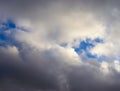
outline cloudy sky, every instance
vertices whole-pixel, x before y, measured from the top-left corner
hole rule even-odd
[[[0,91],[120,91],[120,29],[120,0],[0,0]]]

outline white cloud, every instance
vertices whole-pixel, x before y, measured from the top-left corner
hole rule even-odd
[[[106,56],[114,56],[112,55],[116,56],[117,54],[115,50],[114,52],[114,47],[115,47],[113,43],[109,42],[111,43],[107,42],[105,43],[96,44],[95,47],[90,50],[91,53],[93,54],[97,54],[99,56],[103,55]]]
[[[107,62],[103,61],[101,64],[100,70],[105,74],[109,74],[110,70],[109,68],[109,64]]]

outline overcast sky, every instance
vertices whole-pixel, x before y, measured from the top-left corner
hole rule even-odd
[[[120,91],[120,29],[120,0],[0,0],[0,91]]]

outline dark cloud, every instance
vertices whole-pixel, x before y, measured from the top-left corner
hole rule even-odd
[[[113,90],[119,91],[120,88],[119,87],[120,84],[119,81],[113,82],[119,78],[113,77],[116,75],[120,75],[120,74],[114,74],[114,76],[110,74],[107,76],[103,76],[103,75],[99,70],[98,68],[92,68],[88,66],[80,66],[82,67],[77,67],[73,68],[72,72],[70,72],[70,74],[68,76],[70,84],[71,91],[115,91]]]
[[[110,16],[111,14],[111,10],[115,8],[119,9],[120,8],[119,5],[120,2],[117,0],[73,0],[75,1],[71,0],[19,0],[21,1],[17,0],[10,0],[12,1],[6,0],[1,0],[0,3],[0,11],[2,12],[2,16],[3,15],[7,14],[12,16],[13,14],[16,18],[16,15],[20,17],[32,17],[37,15],[34,13],[41,13],[38,15],[43,16],[46,14],[50,11],[52,12],[56,9],[55,11],[59,10],[60,13],[61,10],[64,11],[64,9],[70,11],[68,10],[73,10],[78,9],[84,11],[84,10],[88,12],[93,12],[98,15],[100,14],[100,16],[104,17],[105,13],[106,14]],[[59,7],[55,6],[57,5],[61,7]],[[54,7],[55,8],[53,8],[50,7]],[[49,9],[52,8],[50,9],[53,9],[51,10]]]
[[[120,73],[115,70],[112,67],[107,70],[111,71],[107,74],[102,71],[101,70],[101,64],[95,61],[83,62],[80,64],[75,65],[71,64],[68,57],[70,57],[64,54],[66,53],[59,51],[64,49],[50,48],[42,49],[28,44],[24,42],[19,42],[19,40],[17,40],[18,43],[11,46],[10,45],[6,46],[0,46],[0,91],[119,91],[120,89]],[[89,12],[100,18],[100,20],[105,21],[105,23],[107,23],[114,20],[116,23],[116,19],[120,18],[112,13],[119,12],[120,6],[119,8],[120,1],[116,0],[62,0],[10,0],[0,0],[0,15],[4,17],[6,16],[15,18],[16,19],[20,18],[21,19],[29,19],[34,22],[32,23],[42,20],[43,22],[45,21],[57,13],[63,14],[64,12],[69,11],[79,10],[85,12]],[[57,37],[57,33],[56,32],[54,33],[56,34],[52,33],[48,34],[53,37],[51,38],[53,39]],[[28,38],[33,37],[32,35]],[[31,41],[29,42],[32,44]],[[118,11],[115,10],[118,9]],[[56,35],[55,37],[53,36]]]
[[[33,89],[31,88],[46,89],[56,89],[57,85],[56,78],[54,75],[55,74],[50,74],[49,72],[45,72],[47,71],[46,68],[41,67],[37,68],[35,68],[35,65],[29,65],[29,63],[25,62],[27,60],[23,60],[19,59],[20,58],[15,56],[17,55],[10,55],[12,54],[11,52],[9,53],[4,52],[4,50],[8,51],[10,51],[6,49],[8,48],[6,48],[0,52],[1,56],[0,54],[0,80],[1,80],[0,84],[1,84],[0,88],[4,88],[8,90],[11,88],[7,89],[7,86],[9,86],[9,84],[13,84],[13,89],[14,87],[14,83],[15,85],[15,89],[17,85],[24,88],[25,87],[29,88]],[[11,83],[8,84],[7,81]],[[8,85],[2,86],[5,84],[6,84]]]
[[[68,65],[66,64],[62,61],[57,61],[60,60],[65,60],[63,59],[58,59],[54,58],[56,57],[55,55],[53,56],[50,54],[54,54],[54,51],[49,50],[41,52],[39,51],[40,54],[36,54],[39,53],[35,51],[34,54],[36,55],[29,55],[29,54],[33,53],[32,49],[30,50],[24,50],[24,57],[20,57],[22,58],[20,60],[19,57],[14,55],[11,49],[11,53],[7,48],[1,48],[0,57],[0,90],[3,91],[10,91],[14,90],[23,91],[97,91],[119,91],[120,89],[120,87],[119,89],[120,83],[119,79],[120,74],[111,68],[110,70],[110,74],[106,75],[100,71],[100,65],[98,62],[94,61],[89,61],[83,64],[78,65],[76,66],[72,65]],[[7,53],[5,51],[6,49],[9,53]],[[28,54],[27,51],[30,53]],[[39,62],[37,61],[38,59],[39,61]]]

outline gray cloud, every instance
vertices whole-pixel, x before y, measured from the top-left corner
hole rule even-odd
[[[30,89],[35,88],[39,88],[43,89],[47,88],[52,89],[56,87],[54,86],[57,86],[55,79],[56,79],[54,75],[55,74],[49,74],[49,72],[46,72],[47,70],[40,67],[39,68],[35,68],[35,65],[28,65],[30,64],[24,61],[28,61],[26,60],[21,60],[15,56],[10,54],[13,52],[7,53],[2,52],[2,55],[0,55],[0,70],[1,68],[0,73],[1,86],[0,88],[1,88],[9,90],[10,88],[7,89],[7,86],[8,86],[13,83],[13,88],[14,90],[14,85],[17,86],[16,84],[18,84],[18,88],[19,86],[25,88],[23,87],[32,88]],[[3,50],[10,51],[6,49],[5,49]],[[8,85],[6,85],[4,86],[2,85],[6,84]],[[8,80],[8,83],[7,82]]]
[[[119,21],[119,12],[120,6],[119,8],[120,1],[116,0],[58,0],[16,0],[0,0],[0,14],[1,18],[12,17],[18,25],[20,25],[23,27],[27,27],[29,31],[28,32],[24,31],[18,31],[17,28],[13,36],[20,45],[7,46],[7,47],[0,46],[0,91],[59,91],[120,91],[120,75],[119,71],[115,70],[115,67],[109,65],[115,65],[112,63],[107,63],[103,64],[93,60],[87,60],[86,62],[82,62],[80,58],[74,50],[71,45],[67,47],[62,47],[59,43],[67,42],[68,44],[75,40],[79,34],[81,35],[79,40],[88,37],[95,38],[96,36],[99,37],[100,35],[104,36],[101,32],[96,33],[96,28],[97,29],[100,28],[100,30],[104,29],[103,26],[108,29],[104,31],[112,31],[112,35],[104,41],[108,41],[112,40],[111,44],[118,43],[119,39],[119,30],[118,24],[116,32],[114,32],[114,27],[110,25],[117,25]],[[113,46],[108,49],[113,49],[112,52],[116,52],[114,48],[118,50],[119,46]],[[92,27],[85,28],[89,22],[94,26]],[[89,13],[93,15],[93,18],[89,17]],[[81,24],[80,29],[79,31],[79,26],[80,25],[76,26],[77,24]],[[97,28],[96,25],[101,25]],[[95,32],[97,35],[93,36]],[[113,41],[112,38],[116,38]],[[75,28],[77,26],[78,30]],[[100,21],[100,23],[97,22]],[[104,48],[107,49],[107,47]],[[119,54],[119,52],[116,53]]]
[[[52,56],[54,53],[55,52],[58,54],[59,54],[57,51],[52,51],[50,50],[38,52],[31,49],[27,50],[23,50],[24,58],[22,55],[21,59],[18,59],[20,58],[13,55],[17,53],[11,52],[14,50],[9,50],[6,48],[4,48],[4,51],[1,47],[2,54],[0,57],[1,61],[0,62],[0,77],[1,83],[0,81],[1,86],[0,87],[1,91],[10,91],[14,90],[23,91],[29,91],[27,90],[34,91],[80,91],[91,91],[95,90],[100,91],[115,91],[113,90],[119,91],[120,88],[118,87],[120,86],[119,77],[120,74],[111,67],[109,70],[110,71],[108,74],[104,74],[100,69],[101,65],[98,62],[94,61],[88,61],[88,62],[77,65],[70,65],[66,64],[63,60],[66,60],[61,57],[61,59],[55,55],[53,56]],[[29,54],[33,54],[33,50],[35,55],[31,55]],[[7,53],[5,51],[6,49],[9,53]],[[28,54],[27,52],[28,50]]]

